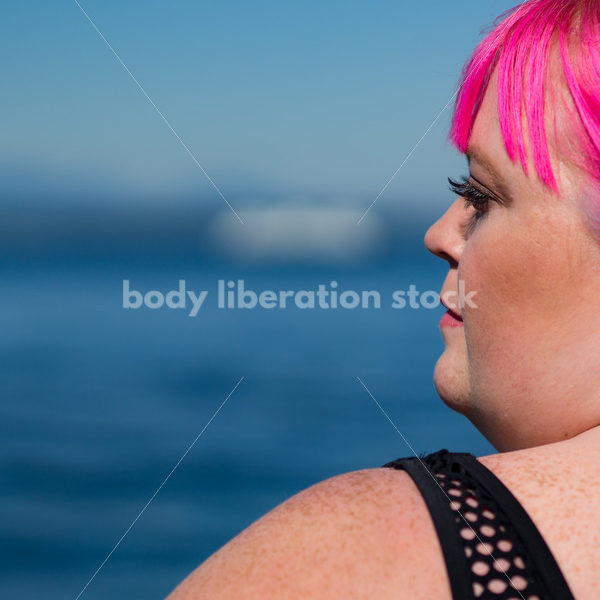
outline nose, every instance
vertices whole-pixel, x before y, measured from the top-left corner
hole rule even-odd
[[[430,252],[439,257],[448,261],[451,267],[457,266],[461,256],[465,241],[461,231],[461,218],[463,217],[460,204],[460,199],[457,199],[439,219],[429,227],[425,235],[424,240],[425,245]]]

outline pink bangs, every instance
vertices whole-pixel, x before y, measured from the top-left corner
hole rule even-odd
[[[600,3],[596,0],[530,0],[500,15],[501,21],[480,43],[462,70],[458,95],[455,101],[453,117],[448,139],[460,152],[465,153],[475,119],[494,68],[498,68],[498,113],[501,131],[508,154],[513,161],[519,156],[525,174],[528,174],[522,117],[524,110],[535,169],[542,182],[554,192],[559,192],[551,165],[544,119],[546,92],[558,93],[550,81],[550,50],[557,39],[561,64],[561,78],[569,94],[571,107],[565,114],[569,115],[566,123],[555,123],[555,142],[560,150],[575,149],[569,156],[596,181],[600,182]]]

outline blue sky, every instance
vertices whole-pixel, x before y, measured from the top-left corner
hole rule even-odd
[[[462,64],[481,37],[480,30],[515,2],[492,0],[441,2],[229,2],[80,0],[87,12],[226,195],[255,197],[268,193],[285,197],[349,198],[369,204],[453,93]],[[7,189],[29,186],[56,191],[73,188],[122,190],[167,195],[189,192],[215,199],[216,193],[71,0],[52,2],[34,0],[10,4],[3,9],[1,44],[3,57],[1,170]],[[466,172],[465,159],[445,143],[450,111],[446,111],[378,202],[438,208],[448,203],[446,177]]]

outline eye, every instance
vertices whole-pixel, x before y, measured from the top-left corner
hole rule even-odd
[[[470,232],[481,218],[486,214],[489,208],[489,203],[495,201],[494,199],[477,188],[473,186],[467,177],[462,176],[462,182],[458,182],[449,177],[448,179],[450,190],[455,194],[462,197],[464,199],[466,207],[472,206],[475,211],[469,220],[466,226],[467,232]]]

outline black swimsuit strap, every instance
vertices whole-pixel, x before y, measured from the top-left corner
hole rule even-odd
[[[406,470],[419,489],[429,510],[438,535],[447,569],[453,598],[459,600],[492,598],[498,600],[538,598],[542,600],[573,600],[573,596],[550,550],[528,514],[513,495],[496,476],[472,455],[467,453],[452,453],[443,450],[422,458],[402,458],[382,466]]]

